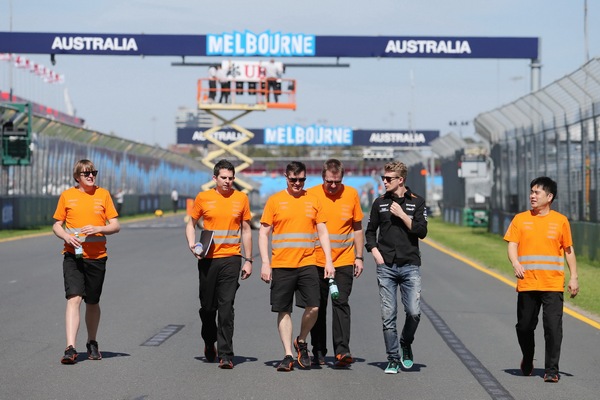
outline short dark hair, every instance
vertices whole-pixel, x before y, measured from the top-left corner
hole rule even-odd
[[[532,180],[530,184],[530,189],[533,189],[533,187],[538,186],[542,188],[545,192],[553,195],[550,204],[557,198],[557,183],[549,177],[541,176],[543,177],[538,177]]]
[[[322,177],[324,178],[326,174],[327,170],[333,173],[341,173],[342,178],[344,175],[344,167],[341,161],[337,159],[331,158],[333,159],[329,159],[324,163],[322,171]]]
[[[216,176],[215,177],[219,175],[220,170],[225,169],[232,172],[235,176],[235,168],[233,164],[227,160],[226,159],[222,159],[216,163],[213,169],[213,176]]]
[[[306,167],[304,163],[297,161],[292,161],[287,165],[285,173],[287,177],[290,173],[297,175],[303,172],[307,173],[306,172]]]

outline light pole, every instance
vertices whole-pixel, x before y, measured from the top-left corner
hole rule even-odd
[[[152,125],[152,136],[153,146],[157,146],[158,144],[156,138],[156,123],[157,119],[154,115],[151,119]]]
[[[10,59],[9,62],[9,101],[12,102],[13,100],[13,64]],[[12,32],[12,0],[9,0],[9,32]]]
[[[469,126],[470,125],[470,121],[466,120],[461,120],[463,121],[451,121],[449,122],[449,126],[457,127],[458,131],[459,131],[459,135],[462,140],[463,137],[463,132],[462,134],[463,127]]]

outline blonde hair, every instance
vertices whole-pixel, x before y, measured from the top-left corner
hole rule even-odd
[[[406,180],[408,170],[406,165],[404,163],[397,161],[392,161],[387,163],[386,163],[384,167],[384,171],[389,172],[387,171],[396,173],[400,178],[401,176],[405,182]]]
[[[83,171],[92,171],[96,170],[94,165],[92,161],[86,159],[82,159],[76,163],[73,169],[73,177],[75,181],[79,182],[78,178]]]

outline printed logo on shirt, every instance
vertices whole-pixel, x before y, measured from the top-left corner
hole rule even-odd
[[[550,239],[557,239],[559,235],[559,225],[556,223],[551,223],[548,225],[548,229],[547,238]]]

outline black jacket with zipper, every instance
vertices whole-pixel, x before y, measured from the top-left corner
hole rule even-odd
[[[386,264],[396,263],[400,266],[408,264],[421,266],[421,257],[418,240],[427,237],[427,213],[424,199],[411,192],[410,188],[406,186],[406,191],[403,197],[399,197],[394,194],[386,193],[376,199],[373,203],[365,235],[366,240],[365,247],[370,253],[373,248],[377,247],[382,255]],[[393,215],[390,211],[391,202],[397,202],[412,220],[412,229],[408,228],[400,218]]]

